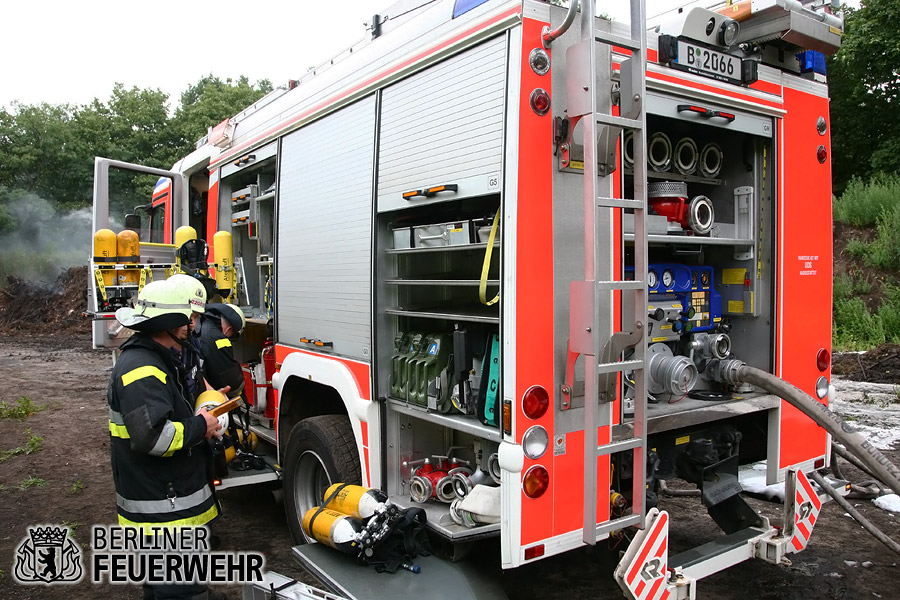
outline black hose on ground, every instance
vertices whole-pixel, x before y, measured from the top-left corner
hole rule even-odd
[[[832,453],[837,455],[846,460],[858,469],[873,478],[877,478],[866,465],[862,461],[852,454],[845,448],[833,442],[832,447]]]
[[[881,531],[867,519],[838,493],[832,486],[828,484],[822,475],[815,471],[811,471],[810,476],[819,486],[823,490],[867,530],[871,534],[893,551],[900,555],[900,545]]]
[[[744,382],[754,385],[782,398],[794,406],[826,430],[850,452],[862,461],[875,479],[879,480],[896,493],[900,495],[900,468],[893,464],[872,444],[852,428],[839,416],[795,386],[769,373],[750,366],[738,360],[726,360],[715,366],[720,378],[727,383],[734,385]]]
[[[832,450],[832,457],[830,467],[835,476],[841,479],[846,479],[842,473],[839,464],[838,457],[843,458],[864,473],[874,478],[874,476],[864,464],[839,444],[833,443],[831,448]],[[875,479],[872,479],[852,484],[852,490],[847,496],[848,498],[859,499],[872,499],[886,494],[883,483]]]

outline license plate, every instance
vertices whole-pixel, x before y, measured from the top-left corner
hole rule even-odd
[[[736,84],[742,84],[742,62],[740,58],[686,42],[678,39],[677,48],[677,57],[673,64],[684,70],[707,77]]]

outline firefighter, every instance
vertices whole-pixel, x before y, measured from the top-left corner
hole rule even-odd
[[[234,357],[232,341],[239,337],[245,326],[245,318],[240,308],[231,304],[207,304],[205,313],[201,317],[195,332],[199,339],[199,347],[203,362],[203,369],[205,378],[213,388],[217,389],[229,386],[230,390],[229,395],[233,397],[239,395],[243,389],[245,380],[240,363]]]
[[[118,521],[120,525],[141,527],[147,534],[154,527],[201,526],[210,524],[219,515],[219,506],[208,477],[212,455],[205,440],[219,435],[220,425],[218,419],[204,410],[195,415],[194,405],[187,395],[187,379],[180,355],[182,346],[188,339],[192,315],[204,312],[205,294],[201,283],[188,284],[173,277],[168,280],[151,282],[139,293],[135,308],[121,307],[116,313],[116,320],[137,333],[121,346],[121,353],[113,369],[108,391],[111,466],[116,490]],[[209,592],[205,584],[144,586],[144,598],[220,598],[224,596]]]

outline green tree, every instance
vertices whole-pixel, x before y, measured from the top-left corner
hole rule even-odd
[[[896,25],[900,20],[900,3],[895,0],[863,0],[863,6],[857,10],[845,8],[845,28],[841,50],[827,61],[831,101],[832,133],[832,158],[835,190],[840,194],[853,176],[866,180],[876,172],[900,172],[900,29]]]
[[[195,142],[206,134],[209,127],[214,126],[226,118],[233,116],[258,100],[273,89],[271,83],[264,79],[251,86],[247,77],[241,76],[235,81],[229,79],[223,80],[208,74],[182,93],[179,106],[171,122],[173,141],[181,150],[182,155],[193,149]]]
[[[71,124],[74,109],[68,105],[24,105],[13,103],[12,111],[0,110],[0,185],[24,190],[48,198],[65,198],[68,187],[72,184],[72,176],[68,168],[75,157],[74,139]]]

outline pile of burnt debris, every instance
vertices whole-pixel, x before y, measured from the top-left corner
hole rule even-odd
[[[86,310],[87,266],[69,268],[62,272],[54,283],[46,283],[29,281],[15,275],[8,275],[6,283],[0,290],[0,332],[10,333],[66,334],[90,336],[90,319],[83,315]]]

